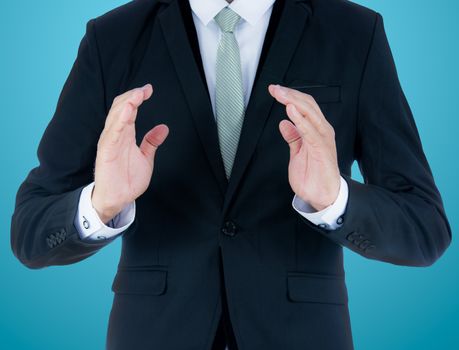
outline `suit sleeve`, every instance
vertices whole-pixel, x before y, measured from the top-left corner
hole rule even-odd
[[[377,13],[372,40],[363,72],[360,90],[355,156],[365,183],[357,182],[347,175],[342,174],[348,184],[349,196],[342,226],[334,231],[326,231],[318,227],[312,226],[335,242],[365,257],[399,265],[414,266],[428,266],[437,260],[449,245],[451,240],[451,230],[439,192],[434,182],[433,176],[422,147],[419,135],[411,111],[401,87],[385,32],[382,17]]]
[[[31,170],[19,188],[16,197],[15,207],[11,222],[11,246],[16,257],[26,266],[32,268],[40,268],[45,266],[70,264],[87,258],[112,241],[112,239],[93,242],[81,240],[74,223],[79,201],[80,194],[84,187],[93,181],[93,170],[99,136],[104,126],[107,109],[105,98],[104,82],[96,40],[95,21],[91,19],[86,26],[86,32],[79,45],[78,53],[58,100],[55,112],[40,141],[37,153],[39,165]]]

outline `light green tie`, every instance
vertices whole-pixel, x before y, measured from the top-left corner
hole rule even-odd
[[[222,32],[217,52],[216,71],[216,94],[215,102],[216,116],[220,148],[227,178],[231,177],[230,176],[237,149],[245,112],[240,56],[238,44],[233,31],[241,17],[228,7],[224,7],[214,18]]]

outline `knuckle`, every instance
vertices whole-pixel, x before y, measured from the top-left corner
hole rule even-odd
[[[103,148],[104,144],[104,137],[102,134],[97,143],[97,150],[99,150]]]
[[[327,127],[328,133],[333,137],[335,136],[335,132],[334,128],[330,125],[328,123]]]
[[[312,95],[308,94],[305,93],[305,96],[304,96],[307,102],[308,101],[310,103],[316,102],[315,101],[315,100]]]
[[[116,96],[113,100],[112,106],[113,105],[115,105],[119,103],[122,97],[122,95],[120,95]]]
[[[143,91],[139,88],[134,88],[136,89],[132,89],[129,93],[129,98],[131,99],[139,97],[141,95],[141,91]]]
[[[112,107],[107,115],[105,119],[104,126],[104,130],[108,127],[112,119],[113,119],[112,114],[113,116],[113,107]]]
[[[101,132],[99,136],[99,138],[98,142],[102,142],[100,141],[104,139],[107,132],[107,128],[105,127]]]
[[[300,99],[303,93],[303,92],[300,91],[295,89],[290,89],[289,91],[288,89],[287,96],[288,96],[293,99]]]
[[[157,146],[155,141],[145,135],[143,139],[150,147],[154,149],[158,148],[158,146]]]
[[[131,113],[134,109],[134,108],[131,102],[130,101],[126,101],[123,106],[123,110],[128,113]],[[122,117],[123,113],[119,113],[118,115],[118,119],[120,119]]]
[[[330,135],[330,131],[328,127],[325,125],[322,124],[317,126],[317,129],[320,135],[327,137]]]
[[[117,144],[119,139],[119,135],[116,134],[118,133],[113,133],[108,137],[107,138],[107,142],[106,140],[108,146],[116,145]]]

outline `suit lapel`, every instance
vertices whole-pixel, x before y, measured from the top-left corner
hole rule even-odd
[[[300,39],[311,10],[308,0],[285,0],[281,15],[271,43],[264,60],[258,70],[257,75],[246,111],[237,152],[229,182],[226,178],[218,140],[218,132],[206,85],[202,78],[189,41],[180,8],[177,0],[161,0],[169,4],[159,15],[160,24],[173,62],[199,136],[211,168],[218,184],[225,197],[223,211],[223,216],[228,209],[235,192],[249,163],[274,101],[268,91],[268,84],[281,83]]]
[[[167,45],[186,99],[189,106],[196,129],[202,143],[204,151],[223,195],[226,191],[228,182],[225,173],[218,140],[218,133],[206,84],[203,80],[189,42],[180,8],[177,0],[163,0],[163,2],[170,3],[159,15],[159,19]]]
[[[254,151],[257,143],[269,114],[274,101],[268,90],[269,84],[274,84],[281,83],[289,65],[302,34],[309,15],[311,14],[311,9],[307,0],[286,0],[280,17],[278,25],[274,33],[274,37],[263,64],[259,69],[259,73],[257,79],[254,84],[249,102],[247,107],[239,142],[238,148],[227,190],[223,210],[223,216],[226,214],[237,187],[241,180]]]

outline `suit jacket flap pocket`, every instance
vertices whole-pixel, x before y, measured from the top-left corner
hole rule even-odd
[[[348,300],[347,291],[345,284],[344,277],[340,276],[316,274],[312,274],[297,272],[289,272],[287,278],[287,282],[288,296],[291,301],[300,302],[326,303],[331,304],[346,304]]]
[[[134,294],[155,295],[159,295],[163,294],[166,288],[167,276],[167,271],[158,269],[119,269],[112,284],[112,291],[119,294]]]
[[[304,84],[292,82],[288,87],[305,93],[310,95],[314,98],[317,103],[335,103],[341,101],[341,85],[318,85]]]

